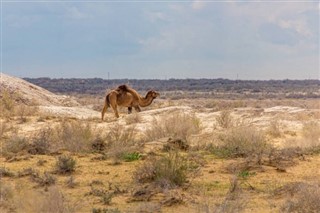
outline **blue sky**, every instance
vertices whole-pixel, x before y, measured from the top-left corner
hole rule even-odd
[[[254,1],[229,2],[215,1],[121,1],[98,1],[94,2],[76,1],[27,1],[2,1],[2,72],[21,77],[86,78],[96,77],[107,78],[109,72],[111,78],[159,79],[170,78],[216,78],[243,79],[319,79],[319,17],[320,7],[318,1]]]

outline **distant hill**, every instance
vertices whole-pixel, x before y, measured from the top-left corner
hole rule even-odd
[[[15,97],[16,101],[23,103],[27,105],[38,105],[47,106],[51,105],[60,106],[77,106],[80,104],[71,98],[65,96],[57,95],[49,91],[24,80],[19,78],[0,73],[0,97],[2,96],[2,92],[5,91],[11,94],[15,94],[11,97]]]
[[[230,97],[244,98],[248,97],[273,98],[271,97],[292,98],[320,98],[320,80],[272,80],[264,81],[242,80],[214,79],[180,79],[158,80],[143,80],[129,79],[107,80],[99,78],[78,79],[78,78],[65,79],[37,78],[23,78],[29,82],[35,84],[48,90],[55,93],[68,94],[79,94],[104,95],[106,90],[114,88],[121,84],[128,84],[137,90],[143,92],[147,90],[152,89],[164,92],[174,92],[179,91],[192,93],[203,92],[210,93],[214,97],[219,97],[226,94]]]

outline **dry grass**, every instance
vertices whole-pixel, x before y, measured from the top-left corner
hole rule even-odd
[[[226,110],[224,110],[220,112],[219,116],[216,117],[216,121],[219,127],[220,125],[220,127],[225,129],[233,127],[235,125],[233,117],[231,116],[231,112]]]
[[[82,121],[76,120],[73,120],[69,121],[64,121],[59,124],[56,128],[57,138],[57,144],[59,148],[65,149],[71,152],[75,153],[88,152],[92,150],[92,143],[95,139],[93,128],[89,122]]]
[[[160,118],[154,120],[151,127],[145,132],[146,136],[146,140],[149,141],[155,140],[160,138],[169,137],[177,138],[182,139],[188,141],[188,139],[191,135],[199,133],[201,129],[200,121],[194,114],[190,114],[179,112],[174,112],[169,115],[160,117]]]
[[[313,213],[320,212],[320,205],[319,201],[320,195],[320,185],[319,183],[316,183],[312,184],[298,184],[294,186],[297,186],[291,190],[293,190],[290,194],[288,198],[282,207],[282,212],[308,212]]]
[[[115,162],[113,163],[117,163],[125,158],[123,157],[130,153],[139,152],[141,146],[140,142],[135,139],[135,129],[134,127],[124,128],[125,127],[118,125],[120,124],[115,124],[115,125],[111,127],[109,132],[107,133],[106,140],[106,150],[108,157],[113,158],[111,159]]]
[[[213,153],[220,157],[243,157],[256,156],[260,156],[267,151],[268,147],[266,140],[265,135],[253,127],[247,126],[240,126],[242,127],[237,127],[229,129],[224,133],[221,134],[219,138],[220,140],[220,144],[212,148]]]
[[[268,135],[273,136],[271,137],[277,138],[281,137],[282,134],[281,129],[281,125],[279,121],[277,120],[272,120],[270,123],[270,124],[267,130],[266,130]]]
[[[169,152],[169,154],[159,158],[155,158],[149,161],[145,161],[142,165],[138,167],[134,173],[133,177],[136,182],[141,183],[153,183],[157,186],[164,189],[168,189],[173,188],[177,186],[182,186],[187,183],[187,180],[190,175],[197,171],[198,166],[193,164],[187,159],[181,155],[177,152]]]

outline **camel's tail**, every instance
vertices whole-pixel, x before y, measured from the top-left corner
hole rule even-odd
[[[110,107],[110,102],[109,98],[110,94],[108,94],[107,96],[106,94],[105,103],[108,107]]]
[[[101,113],[101,118],[103,121],[104,117],[104,116],[106,112],[108,107],[110,107],[110,106],[109,93],[107,96],[106,94],[105,103]]]

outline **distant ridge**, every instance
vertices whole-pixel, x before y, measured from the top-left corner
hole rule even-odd
[[[230,98],[273,98],[277,97],[286,98],[320,98],[320,80],[264,80],[241,80],[217,79],[171,79],[165,80],[149,79],[115,79],[109,80],[98,78],[61,78],[57,79],[45,78],[25,78],[25,80],[59,94],[84,94],[97,95],[103,97],[105,94],[106,90],[114,88],[119,85],[124,84],[128,84],[140,92],[144,92],[150,89],[153,89],[161,92],[182,93],[188,92],[191,93],[195,93],[194,98],[201,97],[197,92],[204,93],[202,92],[210,93],[212,98],[226,98],[227,96]],[[182,97],[180,94],[177,98]]]

